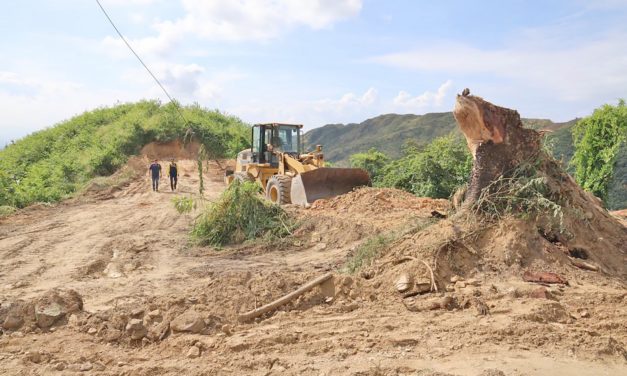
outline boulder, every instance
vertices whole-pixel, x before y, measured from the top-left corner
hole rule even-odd
[[[190,347],[186,355],[187,357],[192,359],[200,356],[200,351],[199,347],[195,346],[191,346],[193,347]]]
[[[38,326],[43,329],[49,328],[57,322],[72,313],[81,311],[83,307],[83,302],[81,297],[75,290],[60,290],[54,289],[47,292],[35,301],[35,319]]]
[[[171,329],[176,332],[184,332],[199,333],[204,329],[206,325],[201,315],[194,311],[187,311],[173,319],[170,325]]]
[[[11,314],[9,314],[5,319],[2,325],[2,327],[6,330],[16,330],[20,328],[24,323],[24,322],[23,318],[17,315]]]
[[[137,340],[141,339],[146,336],[147,330],[143,324],[143,321],[140,319],[131,319],[126,326],[126,331],[133,340]]]

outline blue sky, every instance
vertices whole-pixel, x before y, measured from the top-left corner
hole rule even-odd
[[[308,129],[328,123],[359,122],[382,113],[421,113],[452,110],[455,95],[465,88],[495,103],[520,110],[521,115],[563,121],[589,114],[595,107],[627,96],[627,0],[571,1],[507,1],[289,0],[101,0],[114,21],[173,96],[185,104],[194,102],[238,116],[248,122],[281,121],[304,123]],[[0,18],[0,145],[95,107],[147,98],[168,100],[119,39],[94,0],[5,1]]]

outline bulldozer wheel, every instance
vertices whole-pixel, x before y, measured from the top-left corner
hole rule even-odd
[[[240,183],[249,182],[253,182],[254,180],[255,179],[246,172],[244,171],[242,172],[235,172],[233,173],[234,179],[239,181]]]
[[[278,204],[291,204],[291,197],[290,193],[291,189],[291,177],[283,175],[273,175],[268,181],[266,188],[266,198],[272,202]]]

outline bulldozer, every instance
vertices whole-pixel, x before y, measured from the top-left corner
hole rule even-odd
[[[359,186],[370,185],[370,177],[365,170],[357,168],[340,168],[326,167],[321,145],[317,145],[314,151],[304,153],[301,135],[303,126],[299,124],[266,123],[253,125],[251,132],[251,148],[241,151],[237,156],[235,169],[225,171],[225,183],[229,184],[236,179],[241,182],[250,181],[257,181],[263,188],[263,192],[266,198],[275,204],[296,204],[305,206],[319,199],[327,198],[346,193]]]

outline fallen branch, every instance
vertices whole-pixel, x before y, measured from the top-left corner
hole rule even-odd
[[[296,290],[276,300],[257,309],[245,313],[238,316],[238,320],[241,322],[249,321],[266,313],[272,311],[281,306],[295,299],[333,277],[333,273],[328,273],[313,280],[302,286]]]
[[[570,262],[575,266],[582,269],[592,271],[598,271],[599,267],[595,265],[591,264],[575,258],[570,258]]]

